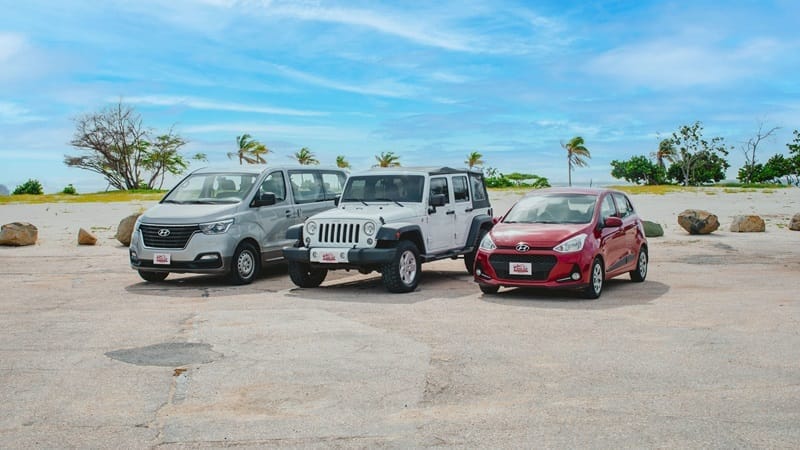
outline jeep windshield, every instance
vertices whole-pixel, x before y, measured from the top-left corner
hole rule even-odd
[[[348,180],[341,198],[341,202],[361,202],[366,204],[370,202],[406,202],[421,203],[423,198],[424,176],[420,175],[388,175],[373,175],[351,176]]]
[[[251,190],[255,182],[257,174],[216,173],[190,174],[163,199],[161,203],[192,204],[214,204],[237,203],[243,200]]]

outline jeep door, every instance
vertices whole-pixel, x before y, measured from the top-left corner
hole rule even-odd
[[[455,208],[451,197],[448,178],[444,176],[439,176],[435,177],[431,177],[429,183],[429,204],[434,195],[445,195],[445,205],[437,207],[429,207],[428,212],[428,228],[426,238],[426,244],[428,253],[434,253],[452,248],[454,246]]]
[[[451,178],[455,213],[453,234],[455,247],[462,247],[467,245],[467,240],[471,224],[472,214],[470,214],[474,209],[471,201],[468,180],[466,175],[453,175]]]
[[[287,229],[298,222],[297,218],[296,207],[288,193],[285,173],[281,170],[276,170],[268,173],[261,183],[255,195],[258,196],[263,193],[271,193],[275,195],[275,204],[273,205],[254,208],[258,223],[263,232],[259,242],[262,254],[262,261],[267,262],[273,260],[278,260],[282,258],[282,247],[293,245],[293,240],[286,239],[285,234]]]

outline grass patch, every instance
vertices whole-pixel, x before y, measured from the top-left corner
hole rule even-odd
[[[739,193],[754,192],[773,193],[777,190],[791,187],[786,185],[766,184],[747,184],[728,183],[711,186],[692,186],[670,185],[627,185],[609,186],[609,188],[622,191],[634,195],[640,194],[661,195],[676,192],[683,192],[704,193],[707,195],[716,195],[720,193]]]
[[[4,204],[23,203],[27,204],[50,203],[90,203],[94,202],[101,203],[119,202],[140,201],[156,201],[161,199],[167,191],[149,191],[138,190],[134,191],[114,191],[73,195],[60,193],[54,194],[32,195],[13,195],[0,197],[0,204]]]

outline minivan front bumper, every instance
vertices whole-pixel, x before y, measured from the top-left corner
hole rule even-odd
[[[237,243],[230,233],[209,235],[198,232],[192,235],[184,249],[145,248],[141,234],[138,230],[133,233],[129,250],[130,265],[133,269],[152,272],[197,273],[206,274],[223,274],[228,272],[231,266],[231,259]],[[170,264],[154,264],[155,254],[170,254]]]

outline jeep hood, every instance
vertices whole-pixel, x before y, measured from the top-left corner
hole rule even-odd
[[[161,203],[152,207],[145,212],[140,219],[143,223],[164,224],[194,224],[210,222],[232,217],[235,213],[240,204],[183,204]]]
[[[581,232],[586,232],[588,224],[561,224],[519,223],[510,224],[498,223],[491,229],[491,237],[497,247],[512,247],[521,242],[526,242],[530,247],[544,248],[548,248],[556,246],[565,240]]]
[[[348,202],[342,207],[325,211],[312,217],[311,220],[370,220],[379,221],[381,217],[385,223],[393,223],[409,221],[422,215],[423,207],[418,204],[406,204],[402,207],[392,203],[370,203],[367,207],[360,203]]]

